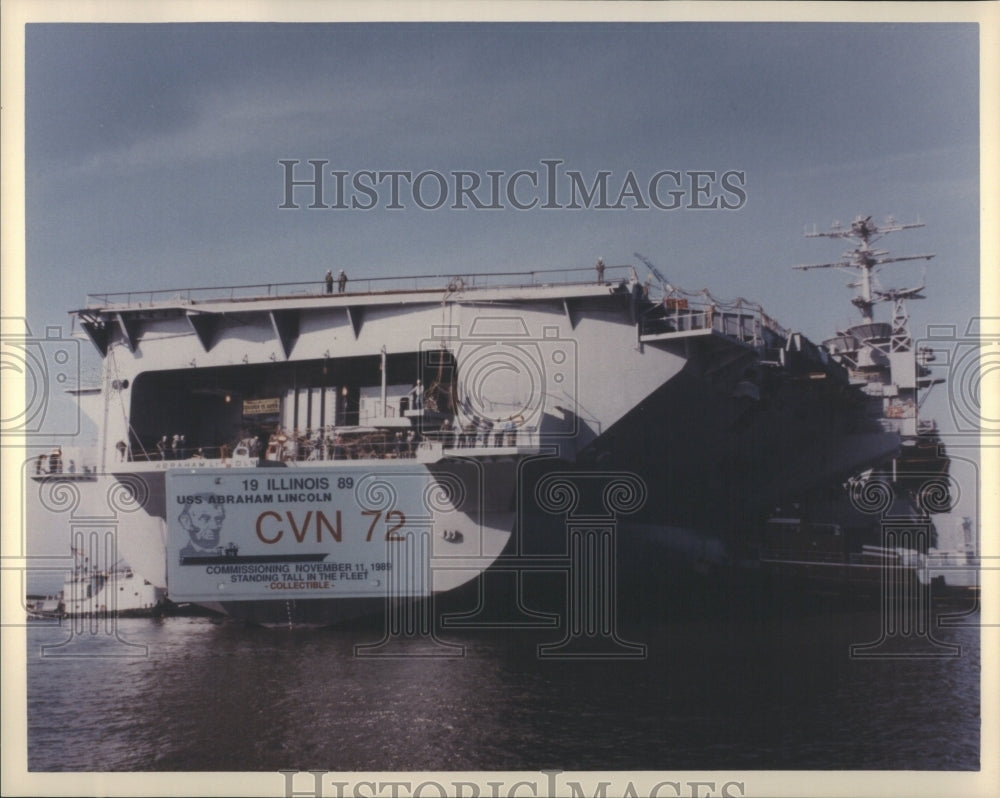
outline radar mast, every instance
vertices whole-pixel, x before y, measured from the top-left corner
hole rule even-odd
[[[845,239],[855,242],[854,248],[844,252],[840,261],[825,263],[793,266],[799,270],[834,268],[848,272],[857,278],[847,286],[859,289],[857,294],[851,301],[860,311],[865,323],[873,322],[873,307],[877,302],[892,301],[896,303],[907,298],[922,299],[923,284],[913,288],[884,290],[879,287],[876,277],[882,266],[892,263],[916,260],[930,260],[935,255],[927,254],[891,257],[888,250],[874,249],[873,245],[887,234],[908,229],[923,227],[923,222],[899,224],[891,216],[882,225],[872,222],[872,216],[862,218],[859,214],[847,229],[838,222],[834,223],[831,230],[822,232],[816,231],[806,233],[807,238],[821,237]]]

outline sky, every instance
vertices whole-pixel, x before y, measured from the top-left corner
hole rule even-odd
[[[842,242],[804,239],[803,231],[862,215],[928,223],[889,242],[895,252],[938,254],[926,267],[930,300],[912,311],[916,319],[962,321],[975,312],[978,277],[978,56],[976,28],[969,24],[381,24],[29,25],[26,36],[27,317],[34,328],[69,323],[64,311],[82,306],[87,293],[319,279],[328,267],[361,276],[590,267],[600,255],[610,264],[638,263],[634,251],[646,255],[675,286],[758,301],[781,322],[819,341],[853,318],[845,276],[791,271],[794,264],[837,260]],[[627,199],[619,209],[515,208],[503,197],[500,209],[453,208],[454,183],[444,207],[422,209],[403,183],[401,208],[390,210],[389,182],[384,182],[374,209],[310,209],[312,189],[294,188],[297,210],[286,208],[283,159],[296,161],[294,180],[310,178],[309,160],[326,160],[328,170],[382,172],[475,172],[484,180],[478,196],[490,204],[487,171],[533,171],[544,186],[546,160],[560,160],[559,173],[576,170],[588,186],[609,170],[610,206],[632,172],[649,208]],[[679,173],[716,172],[697,205],[719,198],[721,174],[739,171],[745,200],[738,209],[659,209],[648,200],[648,182],[664,169]],[[890,278],[899,286],[920,282],[924,267],[898,267]],[[439,186],[433,177],[422,185],[423,205],[434,205]],[[525,200],[544,196],[522,177],[517,187]],[[673,176],[659,183],[661,203],[669,207]],[[682,203],[693,204],[689,181]]]
[[[56,324],[69,332],[69,315],[90,293],[289,281],[320,281],[327,268],[360,277],[567,268],[591,269],[596,259],[642,267],[634,252],[647,256],[674,286],[758,302],[780,323],[819,341],[857,320],[847,276],[837,271],[793,272],[792,265],[839,260],[845,242],[804,238],[804,231],[861,215],[927,224],[882,242],[896,254],[937,253],[932,261],[886,267],[885,286],[906,287],[926,281],[928,299],[911,305],[912,330],[919,337],[929,324],[954,324],[961,334],[979,311],[979,43],[973,23],[422,23],[28,24],[25,35],[25,106],[26,314],[33,336]],[[472,172],[484,181],[477,195],[489,206],[488,173],[530,172],[545,187],[547,161],[558,161],[557,208],[542,208],[546,194],[522,177],[513,198],[536,206],[522,211],[501,190],[499,208],[455,208],[454,172]],[[347,174],[347,207],[310,208],[312,189],[296,187],[288,209],[283,160],[295,161],[294,180],[311,177],[310,159]],[[441,208],[430,209],[439,193],[433,176],[416,198],[404,181],[398,208],[392,208],[388,182],[377,183],[377,201],[349,187],[359,173],[395,171],[443,174],[449,194]],[[641,198],[627,197],[620,208],[569,208],[570,170],[588,186],[607,171],[611,206],[632,174]],[[681,207],[664,209],[650,201],[649,181],[663,171],[681,174]],[[96,383],[99,358],[86,340],[81,346],[81,383]],[[55,429],[74,411],[63,396],[53,396],[49,419]],[[946,393],[941,389],[928,405],[945,429],[951,422]],[[715,173],[699,179],[708,193],[693,192],[690,172]],[[94,430],[85,424],[77,442],[87,446]],[[670,176],[657,195],[669,207]],[[737,208],[691,208],[716,201]],[[335,205],[328,175],[324,203]],[[722,189],[725,172],[739,192]]]

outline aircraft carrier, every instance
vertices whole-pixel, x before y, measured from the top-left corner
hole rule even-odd
[[[714,566],[732,559],[738,539],[791,501],[856,485],[917,449],[929,429],[917,427],[915,394],[926,381],[891,327],[869,318],[877,296],[866,282],[862,323],[821,345],[785,328],[752,301],[721,302],[707,291],[687,292],[672,285],[639,254],[635,264],[480,274],[351,279],[94,294],[71,316],[102,358],[101,384],[75,392],[100,429],[93,462],[75,489],[126,510],[117,531],[117,548],[132,568],[178,603],[193,602],[257,623],[328,623],[377,610],[389,599],[431,596],[471,582],[505,558],[533,549],[532,518],[558,511],[595,518],[628,515],[631,533],[618,535],[618,550],[648,546],[679,562]],[[852,227],[870,275],[883,256],[870,250],[868,232],[889,232],[859,218]],[[863,372],[890,366],[909,375],[894,393]],[[52,475],[41,475],[39,490],[55,490]]]

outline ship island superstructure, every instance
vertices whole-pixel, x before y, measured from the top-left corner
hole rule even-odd
[[[931,372],[936,356],[930,347],[916,346],[910,333],[907,301],[924,298],[925,283],[907,288],[883,288],[877,275],[888,264],[933,259],[934,254],[895,255],[874,245],[890,233],[922,227],[923,223],[876,222],[870,217],[857,216],[848,226],[836,222],[830,230],[807,232],[806,237],[849,241],[852,245],[837,261],[795,266],[797,270],[834,269],[849,274],[855,294],[851,301],[862,317],[821,344],[846,372],[851,386],[861,392],[867,416],[901,438],[898,451],[882,462],[853,474],[840,486],[833,484],[800,496],[793,506],[779,511],[765,522],[760,560],[786,581],[818,587],[876,588],[885,580],[887,564],[926,583],[932,580],[925,556],[937,546],[937,532],[931,518],[951,510],[950,462],[935,421],[920,417],[920,408],[935,385],[945,381]],[[881,302],[892,305],[889,321],[877,320],[874,310]],[[902,539],[890,533],[893,524],[911,524]]]
[[[885,265],[909,261],[930,261],[934,254],[922,254],[898,256],[874,247],[875,243],[891,233],[923,227],[921,222],[903,224],[890,217],[883,223],[873,222],[872,217],[857,217],[850,225],[809,233],[806,237],[821,237],[851,241],[855,246],[843,254],[842,259],[831,263],[796,266],[801,270],[833,268],[849,273],[854,279],[847,285],[857,290],[852,302],[861,314],[861,320],[823,342],[832,357],[846,369],[852,384],[860,387],[867,398],[868,412],[887,429],[899,433],[902,445],[898,454],[889,465],[892,477],[910,491],[917,491],[935,476],[947,476],[949,462],[935,420],[920,417],[920,409],[933,387],[945,381],[932,373],[936,353],[928,346],[915,347],[909,328],[908,301],[924,299],[925,283],[907,288],[885,288],[879,283],[878,274]],[[891,304],[890,321],[875,320],[874,308],[881,303]]]
[[[905,430],[873,418],[844,358],[779,325],[752,302],[719,303],[708,292],[686,293],[672,286],[653,268],[643,283],[632,265],[582,269],[329,281],[93,295],[72,316],[103,358],[101,386],[77,391],[82,404],[99,425],[95,491],[116,483],[128,489],[142,508],[120,529],[119,550],[133,568],[176,601],[193,601],[259,622],[282,621],[292,613],[328,621],[370,610],[391,592],[412,597],[447,591],[476,578],[505,552],[540,472],[635,471],[646,484],[645,534],[684,541],[735,528],[746,518],[761,518],[776,502],[847,478],[897,455]]]

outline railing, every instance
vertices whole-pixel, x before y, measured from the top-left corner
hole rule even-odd
[[[539,436],[536,428],[520,427],[510,430],[500,427],[491,429],[480,428],[470,429],[443,430],[437,433],[428,433],[427,438],[440,444],[446,449],[491,448],[535,446],[539,446]]]
[[[115,462],[201,461],[206,460],[223,462],[233,457],[234,447],[230,446],[218,446],[188,447],[178,450],[166,450],[161,452],[154,444],[150,449],[133,450],[126,452],[117,452],[115,456]]]
[[[340,443],[329,442],[315,445],[299,444],[294,447],[283,447],[279,450],[269,450],[263,447],[258,453],[251,455],[248,451],[230,447],[202,447],[199,451],[162,456],[158,453],[135,453],[127,459],[132,462],[175,463],[187,466],[237,463],[250,464],[267,461],[288,463],[354,460],[414,458],[421,443],[415,440],[395,441],[355,441]]]
[[[52,476],[61,476],[65,477],[84,476],[95,474],[97,470],[96,464],[89,459],[78,463],[75,458],[64,458],[60,456],[38,456],[34,459],[34,463],[30,468],[30,473],[37,477]]]
[[[672,299],[668,296],[663,302],[663,315],[645,314],[640,321],[640,335],[688,334],[699,331],[713,331],[750,346],[761,348],[783,342],[787,333],[762,312],[759,308],[734,306],[721,307],[715,304],[691,304],[685,299]],[[768,334],[769,330],[774,340],[766,341]]]
[[[343,428],[343,436],[312,440],[303,438],[289,439],[278,445],[272,443],[253,450],[241,443],[231,446],[198,447],[176,450],[118,453],[117,462],[182,463],[187,466],[236,463],[247,464],[268,460],[288,463],[361,460],[412,459],[418,457],[418,451],[437,448],[445,450],[495,448],[538,445],[538,433],[534,428],[520,427],[509,429],[502,427],[491,428],[443,429],[418,433],[400,433],[399,438],[391,431],[359,435],[347,427]]]
[[[824,564],[836,564],[841,565],[846,564],[844,554],[839,552],[819,551],[809,548],[775,547],[766,547],[761,553],[761,560],[767,562],[789,562]]]
[[[306,281],[160,289],[151,291],[105,292],[89,294],[86,300],[87,308],[114,306],[129,307],[146,307],[161,304],[194,304],[211,301],[257,300],[303,296],[358,295],[421,291],[455,292],[491,288],[512,288],[595,283],[597,279],[594,267],[465,274],[435,274],[408,276],[349,278],[342,293],[336,279],[330,289],[324,279]],[[603,282],[613,283],[635,275],[631,265],[605,266]]]

